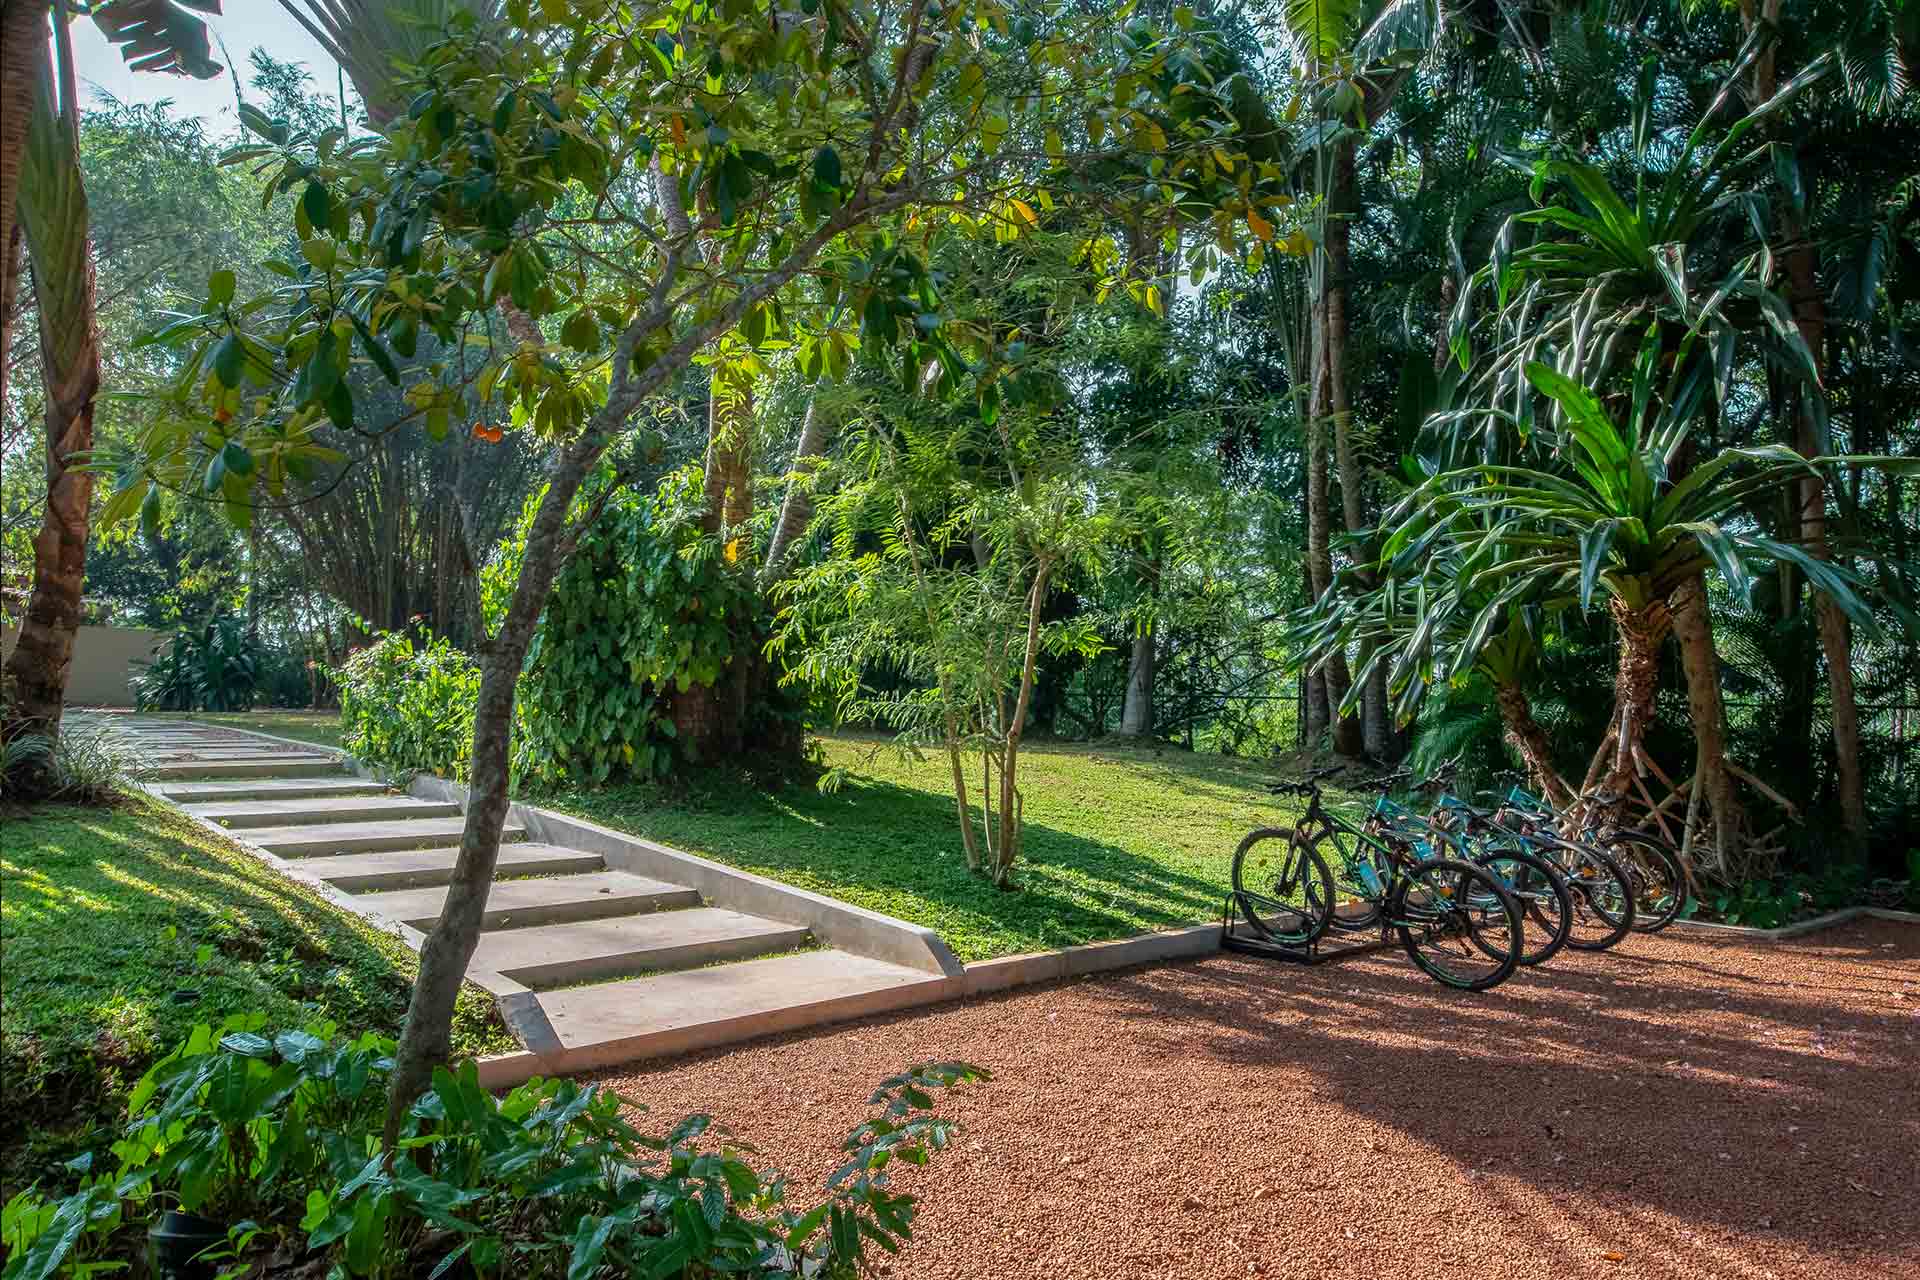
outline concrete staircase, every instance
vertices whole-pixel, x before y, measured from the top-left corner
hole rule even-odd
[[[603,853],[530,839],[525,824],[515,819],[506,828],[480,941],[468,976],[492,992],[532,1059],[504,1076],[583,1069],[891,1008],[896,994],[941,974],[819,944],[810,926],[710,904],[692,887],[611,867]],[[441,915],[464,824],[458,801],[404,794],[351,774],[337,753],[195,722],[123,717],[117,727],[137,746],[154,793],[333,891],[342,905],[397,929],[416,948]]]

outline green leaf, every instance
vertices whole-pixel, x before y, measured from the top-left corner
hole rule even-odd
[[[224,388],[237,389],[241,386],[246,352],[238,333],[228,333],[214,348],[210,362],[212,372]]]
[[[836,150],[831,146],[822,146],[815,155],[813,163],[813,173],[815,181],[821,187],[837,191],[843,184],[843,173],[841,161]]]
[[[234,297],[237,284],[237,277],[233,271],[224,269],[213,272],[209,278],[209,300],[212,306],[221,307],[230,303]]]
[[[330,225],[332,204],[328,190],[323,184],[316,182],[309,182],[302,195],[301,208],[309,222],[316,231],[322,231]]]

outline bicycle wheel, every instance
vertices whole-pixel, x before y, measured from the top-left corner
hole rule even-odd
[[[1403,948],[1418,967],[1443,985],[1463,990],[1485,991],[1512,976],[1524,947],[1522,911],[1517,902],[1488,871],[1461,861],[1446,859],[1425,862],[1406,870],[1389,905]]]
[[[1678,917],[1686,902],[1688,881],[1678,854],[1662,839],[1638,831],[1615,831],[1595,841],[1618,861],[1632,883],[1635,902],[1634,931],[1654,934],[1667,927]]]
[[[1529,966],[1542,964],[1557,954],[1570,941],[1575,919],[1573,896],[1566,879],[1549,861],[1520,847],[1483,846],[1471,857],[1474,864],[1488,871],[1517,902],[1527,920],[1527,945],[1522,951],[1518,963]]]
[[[1302,841],[1294,830],[1266,828],[1254,830],[1245,837],[1233,855],[1232,874],[1235,900],[1252,931],[1264,940],[1284,945],[1304,946],[1319,938],[1328,926],[1334,901],[1331,874],[1312,842]]]
[[[1608,950],[1631,932],[1637,913],[1632,881],[1620,863],[1607,852],[1594,846],[1535,836],[1536,848],[1561,870],[1573,895],[1575,924],[1567,945],[1580,950]]]

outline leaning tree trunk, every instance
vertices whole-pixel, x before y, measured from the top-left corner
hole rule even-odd
[[[1573,804],[1576,797],[1554,764],[1551,744],[1544,729],[1534,717],[1525,691],[1517,684],[1496,680],[1494,684],[1496,701],[1508,739],[1520,753],[1531,777],[1540,786],[1547,801],[1556,809],[1565,810]]]
[[[80,623],[93,477],[78,467],[76,455],[92,449],[94,409],[101,376],[87,202],[79,161],[74,116],[56,111],[45,43],[40,43],[34,102],[16,208],[31,259],[46,393],[46,499],[42,522],[33,544],[33,585],[14,650],[4,669],[10,695],[1,737],[58,732],[76,632]]]
[[[563,541],[569,504],[605,447],[594,432],[562,452],[528,532],[525,553],[506,615],[496,634],[482,645],[481,680],[476,702],[468,797],[460,846],[440,918],[421,949],[419,970],[397,1052],[385,1129],[385,1149],[392,1152],[405,1116],[430,1079],[433,1067],[450,1057],[453,1010],[480,933],[508,810],[513,717],[517,682],[537,624],[565,558]]]
[[[787,558],[810,524],[814,510],[813,481],[836,433],[837,422],[831,412],[821,409],[817,391],[805,412],[800,437],[795,448],[791,474],[761,574],[761,585],[764,590],[785,575]]]
[[[1672,627],[1681,653],[1688,689],[1691,722],[1696,742],[1696,773],[1716,826],[1714,846],[1722,863],[1716,870],[1736,880],[1744,877],[1744,869],[1723,864],[1743,847],[1748,818],[1727,760],[1727,722],[1720,680],[1720,662],[1714,643],[1704,575],[1697,572],[1676,591],[1670,601]]]

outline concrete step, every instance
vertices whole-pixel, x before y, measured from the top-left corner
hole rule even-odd
[[[274,800],[330,796],[378,796],[390,794],[392,789],[379,782],[338,776],[282,779],[277,778],[200,782],[156,783],[152,789],[165,798],[183,806],[223,801]]]
[[[822,950],[544,993],[538,997],[563,1049],[570,1050],[567,1070],[577,1071],[738,1041],[832,1021],[878,1014],[913,1002],[917,984],[945,981],[936,975],[836,950]]]
[[[761,955],[802,945],[810,938],[809,929],[715,908],[690,909],[603,920],[508,929],[482,935],[471,963],[472,967],[497,972],[535,989],[585,982],[598,982],[645,972],[676,969]]]
[[[339,757],[322,753],[293,753],[289,752],[237,760],[185,760],[157,761],[146,776],[161,781],[272,778],[304,778],[342,774],[345,766]]]
[[[458,855],[455,847],[419,851],[348,854],[319,858],[309,865],[313,873],[348,893],[363,893],[447,885]],[[495,893],[506,886],[498,881],[515,876],[559,876],[602,871],[605,863],[600,855],[547,844],[518,842],[502,845],[496,865]]]
[[[370,795],[220,800],[186,805],[187,811],[234,829],[302,824],[369,822],[384,820],[452,817],[462,813],[458,804],[447,801],[436,801],[404,796]]]
[[[286,858],[450,847],[458,845],[464,828],[464,817],[450,817],[358,822],[290,824],[249,829],[244,835],[248,841]],[[515,841],[524,837],[524,827],[510,821],[503,830],[502,841]]]
[[[482,928],[496,930],[618,917],[700,906],[700,895],[692,889],[621,872],[600,872],[519,880],[498,880],[491,888]],[[438,921],[448,893],[444,886],[368,894],[362,899],[367,906],[424,931]]]

